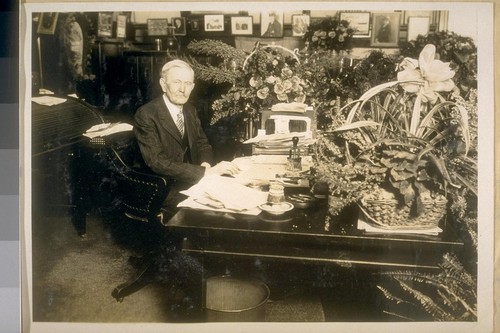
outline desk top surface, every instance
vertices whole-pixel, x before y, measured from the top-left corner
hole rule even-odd
[[[353,207],[337,217],[329,216],[325,203],[306,209],[296,208],[282,216],[276,217],[269,215],[264,212],[256,216],[190,209],[182,209],[167,223],[168,227],[188,233],[205,232],[256,235],[278,235],[282,237],[295,237],[324,239],[351,242],[396,242],[403,243],[414,242],[432,244],[443,244],[453,246],[458,246],[462,245],[451,228],[444,228],[444,232],[436,236],[428,235],[409,234],[369,233],[357,229],[358,212],[357,207]]]

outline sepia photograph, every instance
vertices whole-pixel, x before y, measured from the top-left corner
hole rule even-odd
[[[370,23],[371,13],[369,12],[341,12],[340,15],[340,20],[344,20],[350,23],[349,24],[354,30],[353,36],[361,38],[366,37],[371,37]]]
[[[199,4],[194,13],[187,3],[155,4],[145,12],[139,3],[124,3],[110,11],[108,6],[73,4],[59,12],[47,4],[25,4],[22,19],[26,30],[22,42],[22,148],[23,152],[22,209],[23,264],[22,321],[28,332],[156,332],[166,330],[189,332],[309,332],[383,332],[394,331],[478,333],[492,333],[493,289],[493,128],[493,23],[491,5],[456,3],[434,5],[367,3],[363,11],[353,3],[287,3],[290,20],[284,25],[284,4],[270,2],[260,7],[245,3],[220,2]],[[117,28],[117,40],[108,37]]]
[[[172,18],[172,24],[174,28],[174,35],[183,36],[187,35],[186,34],[186,19],[183,17],[176,17]]]
[[[205,31],[224,31],[224,15],[220,15],[218,14],[216,15],[204,15],[204,25]]]
[[[430,17],[418,17],[414,16],[408,18],[408,27],[407,40],[409,41],[416,40],[419,35],[425,37],[429,33],[430,27]]]
[[[283,28],[284,16],[283,11],[270,11],[268,12],[262,12],[260,16],[261,28],[261,37],[283,37]]]
[[[399,42],[400,19],[401,13],[392,12],[390,13],[373,13],[373,32],[371,40],[371,47],[397,47]]]
[[[234,16],[232,17],[231,18],[231,33],[234,35],[253,35],[253,17],[249,16]]]
[[[292,15],[292,36],[297,37],[299,37],[304,36],[307,31],[310,24],[310,16],[305,14],[301,14],[303,15]]]
[[[58,13],[41,13],[39,19],[37,31],[40,34],[46,34],[53,35],[55,32],[56,27],[57,23]]]

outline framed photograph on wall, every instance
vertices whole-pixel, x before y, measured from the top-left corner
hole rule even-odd
[[[113,16],[113,12],[102,12],[98,13],[98,31],[97,33],[98,37],[112,37]]]
[[[174,35],[179,36],[185,36],[186,34],[186,18],[184,17],[173,17],[172,20],[172,24],[174,28],[173,31]]]
[[[218,14],[216,15],[204,15],[204,30],[207,31],[224,31],[224,15],[220,15]]]
[[[200,19],[196,18],[192,18],[191,20],[190,18],[190,25],[191,31],[199,31],[200,29]]]
[[[292,36],[294,36],[299,37],[304,36],[307,31],[310,24],[310,16],[306,14],[302,14],[298,15],[292,15]]]
[[[374,13],[372,23],[373,21],[373,28],[371,40],[371,47],[398,47],[399,42],[400,22],[400,13],[396,12],[389,12],[387,13]]]
[[[116,34],[116,38],[126,38],[126,30],[127,16],[125,15],[118,15],[117,17]]]
[[[340,21],[344,20],[348,22],[350,27],[354,29],[353,38],[361,38],[365,37],[367,38],[371,36],[370,23],[370,19],[371,15],[370,12],[340,12]]]
[[[284,16],[283,12],[272,11],[268,12],[261,12],[261,37],[283,37],[283,20]]]
[[[37,33],[41,34],[45,34],[52,35],[55,33],[56,25],[57,25],[58,13],[50,12],[45,12],[40,15],[37,28]]]
[[[164,36],[168,35],[168,19],[148,19],[147,22],[147,26],[148,36]]]
[[[430,23],[430,17],[409,17],[408,22],[408,26],[407,41],[417,40],[415,39],[420,35],[424,36],[429,33]]]
[[[231,31],[232,35],[252,35],[253,33],[253,17],[249,16],[235,16],[231,17]]]

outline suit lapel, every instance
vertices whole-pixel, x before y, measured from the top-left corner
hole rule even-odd
[[[163,95],[158,99],[158,103],[162,106],[161,107],[159,114],[161,121],[165,128],[175,139],[177,141],[182,144],[182,139],[179,131],[171,115],[169,110],[166,105],[163,99]]]

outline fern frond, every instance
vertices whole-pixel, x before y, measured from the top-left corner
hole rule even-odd
[[[386,289],[380,286],[377,286],[377,287],[387,299],[396,303],[397,304],[404,303],[409,304],[413,304],[396,296]]]
[[[203,81],[210,82],[215,84],[228,83],[235,83],[236,76],[234,72],[223,68],[214,66],[209,64],[208,65],[200,64],[197,60],[192,57],[189,57],[188,60],[192,67],[195,73],[196,78]]]
[[[395,313],[387,311],[384,310],[383,313],[399,318],[409,321],[414,321],[414,319],[408,317]]]
[[[402,281],[396,278],[398,282],[403,289],[405,291],[411,295],[418,301],[419,301],[425,311],[433,317],[439,320],[453,320],[453,316],[447,312],[434,302],[432,298],[411,287]]]
[[[219,57],[224,60],[234,60],[238,64],[242,65],[243,62],[246,57],[246,53],[242,50],[234,47],[221,41],[209,39],[199,40],[194,40],[189,43],[187,47],[191,54],[205,55],[210,56],[215,56]]]

